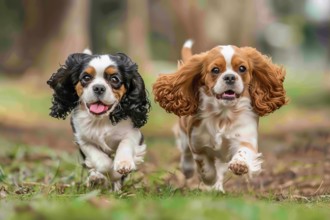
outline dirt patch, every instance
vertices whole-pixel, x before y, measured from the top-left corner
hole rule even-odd
[[[45,146],[49,147],[53,149],[69,151],[71,152],[75,150],[76,148],[73,141],[73,134],[70,125],[67,123],[63,123],[63,125],[54,124],[50,124],[26,125],[17,125],[16,123],[0,122],[0,137],[14,143],[27,145],[32,146]]]
[[[330,194],[330,129],[326,129],[322,128],[315,128],[302,132],[292,132],[284,134],[264,135],[260,135],[260,150],[263,154],[263,171],[258,175],[250,179],[246,175],[241,177],[236,176],[229,172],[226,177],[224,187],[227,192],[244,193],[255,193],[259,195],[273,195],[280,199],[296,196],[306,197]],[[186,180],[178,168],[179,160],[179,152],[173,149],[172,160],[165,165],[154,163],[160,160],[156,152],[152,149],[148,152],[153,158],[150,164],[144,164],[142,169],[146,175],[156,172],[159,167],[165,170],[173,170],[162,177],[166,184],[171,184],[177,187],[182,188],[186,187],[193,188],[206,188],[200,182],[196,174],[191,179]]]

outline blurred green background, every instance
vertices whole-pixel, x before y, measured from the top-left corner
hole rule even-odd
[[[328,95],[330,86],[330,4],[328,0],[314,0],[294,1],[280,0],[216,1],[198,0],[184,1],[168,0],[116,1],[112,0],[80,1],[61,0],[57,1],[23,0],[0,0],[0,23],[2,28],[0,32],[0,75],[1,79],[0,108],[0,116],[6,120],[10,118],[29,123],[43,120],[57,124],[48,115],[50,89],[48,89],[45,82],[70,53],[79,52],[88,47],[97,54],[121,52],[127,53],[137,63],[149,89],[156,76],[160,73],[170,73],[176,69],[176,63],[180,56],[180,50],[185,40],[192,38],[195,42],[193,49],[195,53],[203,52],[217,45],[252,46],[272,57],[274,62],[284,65],[287,70],[286,85],[292,103],[273,115],[282,122],[304,121],[309,114],[304,114],[305,107],[322,111],[329,103]],[[164,113],[154,104],[150,119],[146,129],[160,125],[161,129],[150,129],[150,132],[170,133],[169,127],[176,118]],[[295,117],[282,117],[289,110],[296,107]],[[317,123],[326,121],[320,119]],[[65,124],[61,121],[58,125]]]
[[[117,211],[118,215],[129,218],[130,208],[143,217],[144,209],[133,201],[128,202],[119,200],[128,197],[147,198],[146,207],[155,207],[155,213],[151,213],[151,218],[163,216],[161,212],[175,210],[168,217],[180,217],[180,211],[170,204],[182,204],[182,211],[195,207],[193,201],[199,201],[194,213],[182,212],[183,217],[195,216],[212,217],[211,210],[204,209],[199,203],[216,201],[219,216],[229,208],[228,218],[237,219],[264,219],[269,211],[275,213],[275,219],[284,219],[294,216],[322,218],[328,214],[322,210],[316,215],[303,211],[310,204],[317,209],[328,206],[330,182],[330,0],[322,0],[132,0],[0,0],[0,218],[11,216],[9,210],[20,210],[13,218],[27,215],[32,219],[40,215],[48,217],[73,199],[75,203],[65,210],[79,213],[81,206],[102,206]],[[151,87],[158,74],[174,72],[185,39],[194,39],[193,52],[200,53],[218,45],[251,46],[272,57],[273,61],[284,66],[287,71],[285,86],[291,103],[274,113],[260,119],[260,150],[264,156],[264,173],[253,179],[239,178],[229,175],[225,185],[228,195],[201,192],[198,177],[187,183],[178,168],[179,155],[172,133],[172,127],[177,118],[164,111],[153,102],[148,123],[142,129],[148,145],[146,163],[142,165],[140,171],[134,174],[123,194],[115,195],[103,192],[77,188],[84,180],[79,163],[79,158],[73,139],[69,121],[56,120],[48,116],[52,92],[46,84],[47,80],[66,59],[70,53],[79,52],[88,47],[96,54],[123,52],[128,54],[139,66],[152,100]],[[53,201],[53,212],[40,214],[44,199]],[[299,206],[303,202],[303,207],[288,208],[282,202],[272,208],[273,202],[284,201]],[[149,199],[163,198],[170,199],[153,204]],[[237,211],[236,204],[243,209]]]

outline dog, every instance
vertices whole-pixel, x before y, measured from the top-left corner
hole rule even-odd
[[[258,124],[259,118],[275,111],[288,102],[283,84],[286,72],[284,68],[273,63],[270,58],[262,54],[252,47],[218,46],[206,52],[192,55],[192,41],[187,41],[182,48],[182,61],[179,61],[179,69],[174,74],[164,74],[159,76],[153,86],[153,91],[156,102],[169,113],[173,113],[179,116],[179,121],[175,128],[177,143],[178,147],[181,152],[180,166],[186,178],[192,177],[196,166],[200,179],[211,189],[224,192],[223,183],[225,173],[229,170],[237,175],[247,174],[251,176],[261,171],[262,155],[258,151]]]
[[[52,101],[52,105],[50,115],[55,118],[64,119],[72,112],[71,117],[71,123],[75,141],[78,146],[83,159],[83,165],[88,169],[89,173],[87,181],[87,186],[104,185],[108,185],[110,179],[114,191],[119,191],[122,187],[124,179],[131,171],[135,170],[137,165],[143,162],[144,155],[146,150],[142,134],[139,129],[147,122],[150,105],[142,76],[139,74],[137,65],[128,56],[123,53],[96,55],[91,54],[90,50],[86,50],[82,53],[76,53],[69,55],[65,62],[50,78],[46,83],[54,90]]]

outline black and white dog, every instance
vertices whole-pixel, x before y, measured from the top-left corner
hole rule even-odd
[[[121,189],[124,178],[132,171],[136,169],[136,165],[142,162],[145,153],[146,147],[143,140],[143,136],[139,129],[147,122],[147,114],[150,108],[150,104],[143,80],[138,72],[138,67],[128,56],[122,53],[102,55],[92,55],[89,50],[85,50],[84,53],[79,53],[71,54],[63,65],[50,78],[47,83],[54,91],[50,116],[65,119],[68,114],[72,111],[71,118],[71,123],[76,142],[84,159],[84,165],[89,169],[89,176],[87,180],[87,185],[107,184],[109,179],[113,184],[113,188],[116,192]]]

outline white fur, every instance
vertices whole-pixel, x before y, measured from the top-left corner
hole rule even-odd
[[[224,56],[226,63],[226,68],[232,70],[232,68],[231,61],[235,51],[234,50],[232,46],[228,45],[226,46],[220,46],[220,53]]]
[[[231,164],[238,163],[242,164],[243,163],[247,165],[248,169],[248,174],[251,178],[253,174],[258,174],[261,170],[261,165],[262,161],[261,158],[262,154],[260,153],[256,153],[250,149],[245,147],[241,147],[234,155],[230,162],[229,161],[229,165]]]
[[[184,43],[183,47],[188,48],[192,48],[194,42],[192,42],[194,41],[190,39],[188,40]]]
[[[244,85],[242,79],[237,72],[234,71],[231,62],[232,59],[234,54],[234,50],[232,46],[220,46],[219,48],[219,52],[224,56],[226,63],[226,69],[217,80],[216,84],[213,88],[214,93],[219,94],[221,94],[230,89],[234,91],[235,93],[240,94],[242,93],[244,89]],[[237,80],[236,80],[235,84],[231,85],[226,84],[224,80],[224,77],[228,74],[233,74],[235,75]],[[228,103],[233,102],[236,100],[232,101],[224,100],[223,101]]]
[[[85,48],[83,51],[83,53],[90,55],[92,55],[92,51],[88,48]]]
[[[207,96],[201,88],[200,93],[201,98],[200,103],[200,111],[199,116],[202,120],[200,125],[193,128],[190,140],[190,147],[192,152],[198,152],[193,154],[194,159],[202,161],[203,167],[197,167],[200,176],[204,182],[209,185],[213,185],[213,189],[224,192],[222,183],[229,164],[234,163],[239,163],[246,164],[249,176],[260,171],[261,167],[261,154],[256,153],[243,145],[240,145],[241,142],[247,142],[257,151],[257,136],[258,138],[257,126],[258,116],[253,112],[250,99],[242,96],[234,105],[227,105],[212,96]],[[220,127],[220,122],[228,120],[231,122],[225,123]],[[187,137],[183,138],[181,133],[181,144]],[[238,111],[241,112],[237,115],[234,113]],[[184,164],[186,162],[180,162]]]
[[[94,67],[98,75],[102,75],[103,76],[104,71],[107,67],[111,66],[115,66],[116,67],[117,65],[115,61],[110,59],[111,58],[107,55],[101,55],[97,57],[96,57],[90,61],[88,65]]]
[[[118,173],[122,170],[125,170],[129,172],[135,170],[138,164],[142,163],[146,148],[145,144],[139,144],[142,137],[142,135],[138,128],[133,128],[132,123],[130,119],[120,121],[117,125],[112,125],[108,117],[92,117],[86,110],[78,109],[73,110],[72,121],[75,128],[75,138],[80,148],[86,157],[85,164],[94,175],[96,173],[104,175],[110,178],[110,180],[114,182],[121,181],[122,174]]]
[[[120,190],[122,183],[121,179],[123,175],[126,175],[130,172],[136,169],[136,165],[142,163],[146,148],[146,144],[140,144],[142,135],[138,128],[134,128],[130,119],[120,121],[117,125],[112,125],[109,115],[119,102],[114,95],[110,86],[104,78],[104,72],[107,67],[118,65],[107,55],[102,55],[91,60],[88,65],[94,67],[96,74],[93,80],[84,90],[80,100],[81,104],[75,109],[72,115],[72,122],[75,129],[75,138],[81,150],[86,157],[84,164],[88,167],[90,174],[88,181],[94,181],[98,179],[105,179],[102,177],[107,177],[114,182],[114,190]],[[101,100],[105,104],[112,105],[108,112],[98,116],[91,114],[87,108],[87,104],[93,103]],[[100,97],[95,96],[93,89],[93,85],[104,85],[106,88],[104,95]]]
[[[104,78],[104,72],[107,67],[112,66],[117,66],[117,65],[113,60],[112,61],[108,55],[102,55],[100,56],[95,58],[90,61],[88,65],[94,68],[96,72],[96,74],[94,78],[90,84],[85,88],[83,93],[81,97],[80,96],[80,100],[86,104],[90,104],[98,101],[102,101],[105,104],[113,106],[109,110],[107,115],[116,107],[119,102],[116,98],[110,86],[106,81]],[[105,86],[106,90],[102,97],[96,97],[92,87],[96,85],[101,85]]]
[[[178,124],[176,124],[173,129],[174,132],[176,136],[176,144],[178,148],[181,153],[180,161],[180,165],[181,169],[186,177],[186,178],[190,178],[193,174],[195,167],[192,154],[189,148],[189,140],[187,136],[180,128]]]

